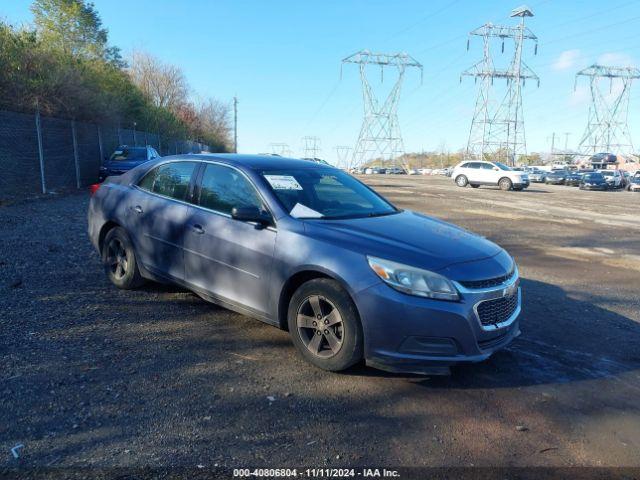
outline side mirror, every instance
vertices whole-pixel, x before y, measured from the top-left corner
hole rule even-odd
[[[240,207],[233,207],[231,214],[231,217],[236,220],[248,222],[255,222],[261,225],[268,225],[272,223],[270,215],[262,211],[258,208],[254,206],[244,206]]]
[[[493,169],[495,171],[499,171],[499,168],[494,166]]]

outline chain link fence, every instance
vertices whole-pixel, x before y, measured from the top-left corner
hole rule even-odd
[[[150,145],[162,155],[197,153],[208,150],[207,146],[197,142],[165,138],[156,133],[124,129],[112,126],[98,125],[31,114],[26,114],[0,110],[0,201],[25,198],[39,194],[84,187],[96,182],[101,164],[119,145],[140,146]]]

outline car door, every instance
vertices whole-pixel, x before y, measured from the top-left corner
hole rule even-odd
[[[498,168],[492,164],[488,162],[479,162],[479,166],[478,175],[479,181],[484,184],[497,184],[499,177],[499,172],[495,171],[494,168]]]
[[[233,207],[255,206],[265,210],[265,204],[255,187],[243,173],[234,167],[215,163],[206,163],[199,179],[194,200],[195,205],[190,209],[185,238],[185,273],[187,282],[197,288],[208,292],[219,299],[247,308],[260,315],[267,316],[270,309],[270,302],[268,286],[277,232],[274,227],[232,219],[231,214]]]
[[[481,179],[480,162],[469,162],[464,169],[465,174],[467,178],[470,183],[481,183],[482,181]]]
[[[159,165],[148,172],[139,182],[128,199],[128,216],[130,220],[128,228],[134,242],[138,259],[146,269],[158,275],[180,280],[184,280],[184,261],[183,254],[184,226],[190,206],[187,202],[192,187],[192,182],[198,162],[186,161],[176,161]]]

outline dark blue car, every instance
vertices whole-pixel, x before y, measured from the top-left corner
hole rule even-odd
[[[151,146],[137,147],[131,147],[124,145],[117,147],[117,148],[108,160],[105,161],[99,170],[99,180],[102,181],[107,177],[120,175],[143,163],[160,157],[157,151]]]
[[[92,243],[99,252],[110,280],[119,288],[135,288],[147,280],[177,283],[208,300],[287,330],[301,355],[317,367],[337,372],[363,360],[368,364],[385,370],[424,373],[447,373],[451,364],[482,361],[520,335],[518,322],[521,306],[518,270],[512,257],[498,245],[458,227],[419,213],[398,209],[363,183],[338,169],[308,161],[267,156],[219,155],[170,156],[139,166],[119,177],[108,178],[92,196],[88,214],[88,230]]]

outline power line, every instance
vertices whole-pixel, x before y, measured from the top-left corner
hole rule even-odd
[[[397,112],[401,88],[406,68],[419,68],[422,74],[422,64],[406,53],[387,54],[381,53],[374,53],[364,50],[356,53],[342,60],[342,64],[356,64],[359,68],[362,86],[364,109],[364,118],[353,155],[352,166],[359,166],[371,160],[379,159],[383,162],[396,159],[404,153],[404,147],[400,131]],[[395,83],[382,103],[375,95],[368,78],[368,66],[379,66],[382,81],[385,68],[395,68],[397,73]]]
[[[504,161],[513,165],[519,155],[526,155],[526,145],[521,90],[528,78],[539,83],[539,78],[523,61],[522,52],[525,39],[535,41],[537,52],[537,38],[525,25],[525,17],[533,17],[533,12],[524,6],[512,11],[511,17],[520,17],[521,21],[517,27],[498,25],[489,23],[470,32],[470,37],[478,36],[483,38],[483,59],[462,73],[462,76],[469,76],[480,82],[465,157],[469,159],[483,160],[487,158]],[[501,39],[503,52],[505,39],[513,40],[515,50],[508,69],[495,68],[490,45],[494,39]],[[493,107],[490,97],[493,91],[494,79],[502,79],[507,81],[507,91],[497,108]]]

